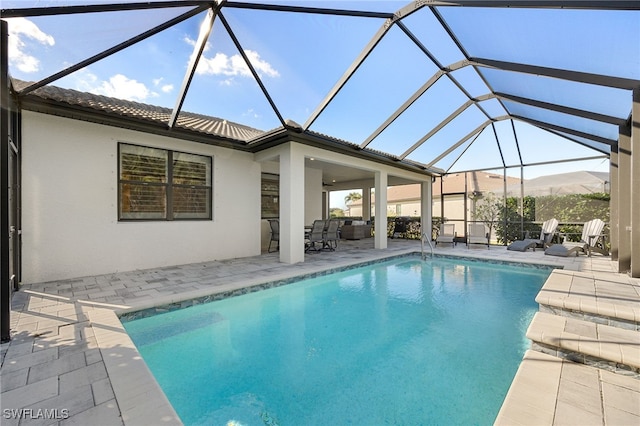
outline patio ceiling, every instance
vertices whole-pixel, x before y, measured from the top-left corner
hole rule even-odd
[[[48,84],[173,108],[166,124],[171,129],[184,111],[218,117],[267,131],[297,123],[304,132],[327,135],[357,145],[352,149],[369,150],[445,172],[522,166],[577,159],[606,158],[617,143],[619,128],[630,120],[632,89],[640,87],[640,1],[512,1],[320,2],[298,1],[255,3],[240,1],[165,1],[112,4],[58,0],[43,8],[43,1],[4,1],[1,16],[10,23],[10,76],[34,82],[20,91],[22,96]]]

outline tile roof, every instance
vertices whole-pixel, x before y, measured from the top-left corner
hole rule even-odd
[[[489,172],[476,171],[464,173],[464,172],[448,174],[443,179],[443,189],[445,194],[450,193],[454,193],[465,192],[465,189],[468,193],[477,192],[490,192],[495,191],[502,192],[504,188],[503,175]],[[520,184],[520,179],[508,176],[506,178],[508,184]],[[439,183],[433,186],[433,196],[441,194]]]
[[[179,115],[175,126],[176,130],[188,131],[187,137],[201,136],[200,142],[229,144],[233,148],[248,149],[262,145],[268,138],[281,136],[283,131],[288,130],[308,136],[332,149],[346,150],[349,154],[384,162],[415,171],[425,172],[425,165],[407,160],[401,160],[390,154],[368,148],[361,149],[357,144],[325,134],[309,130],[303,131],[300,125],[290,120],[286,120],[286,127],[264,131],[216,117],[182,111]],[[98,113],[97,119],[92,115],[86,119],[109,125],[119,125],[119,120],[137,125],[151,124],[156,130],[166,131],[172,112],[170,108],[162,107],[54,86],[47,85],[21,95],[23,99],[35,98],[36,104],[33,108],[37,111],[52,113],[45,105],[50,101],[55,109],[63,104],[76,109]],[[12,78],[13,87],[18,93],[34,83]],[[441,169],[431,168],[430,172],[441,173]],[[70,118],[79,119],[72,112]],[[145,125],[143,131],[149,130]],[[44,109],[40,111],[41,103]]]
[[[478,171],[474,172],[468,172],[466,177],[468,180],[466,186],[466,190],[470,193],[475,191],[484,192],[502,192],[504,187],[503,179],[503,175],[487,172]],[[387,200],[389,204],[400,202],[413,201],[420,200],[420,196],[421,189],[420,184],[405,184],[407,185],[389,186],[387,194]],[[448,193],[460,193],[465,191],[465,173],[453,173],[444,177],[443,184],[445,194]],[[441,196],[441,190],[439,181],[435,182],[432,187],[432,194],[435,199]],[[520,184],[521,179],[507,176],[507,185]],[[358,200],[351,203],[352,206],[357,206],[362,204],[362,200]],[[375,201],[375,196],[372,194],[371,200]]]
[[[138,102],[125,100],[47,85],[36,89],[28,94],[45,100],[49,100],[92,109],[110,115],[115,115],[163,125],[167,125],[171,116],[172,110],[168,108],[151,105]],[[182,111],[178,116],[176,127],[199,133],[246,142],[263,134],[263,131],[223,119]],[[19,91],[34,83],[13,79],[14,88]]]

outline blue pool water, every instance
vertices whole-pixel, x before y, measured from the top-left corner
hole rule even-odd
[[[551,270],[440,258],[424,261],[410,256],[197,306],[124,322],[125,328],[185,425],[279,425],[492,424],[528,344],[524,333],[537,307],[534,299]]]

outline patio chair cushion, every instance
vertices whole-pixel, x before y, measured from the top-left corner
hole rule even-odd
[[[538,241],[536,240],[528,239],[524,239],[526,240],[521,240],[512,242],[507,248],[507,250],[518,251],[524,252],[531,248],[535,251],[536,246]]]
[[[549,247],[545,249],[545,255],[550,255],[555,256],[566,257],[575,253],[576,257],[580,251],[584,252],[585,248],[585,244],[575,243],[566,243],[564,244],[554,244]]]

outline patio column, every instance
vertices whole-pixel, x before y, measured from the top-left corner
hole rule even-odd
[[[421,231],[424,235],[426,233],[429,239],[433,238],[432,237],[432,179],[427,182],[421,182]]]
[[[614,262],[618,260],[619,234],[619,201],[618,192],[619,182],[618,175],[619,171],[618,162],[618,146],[611,146],[610,161],[610,232],[611,254],[611,258]]]
[[[376,249],[383,249],[387,248],[387,196],[388,176],[387,172],[381,171],[375,171],[375,195],[376,199],[375,206],[375,232],[374,243]]]
[[[362,219],[366,221],[371,220],[371,187],[366,186],[362,188]]]
[[[280,169],[280,262],[292,264],[304,261],[304,222],[305,176],[304,155],[299,144],[289,143],[284,146],[279,158]]]
[[[640,199],[637,195],[640,190],[640,87],[636,87],[633,91],[633,98],[631,120],[632,125],[631,132],[631,194],[636,193],[636,196],[630,197],[631,207],[631,252],[631,263],[630,267],[631,271],[631,277],[636,278],[640,278]]]
[[[628,229],[631,225],[631,205],[632,201],[631,182],[631,128],[628,126],[620,126],[619,132],[618,151],[618,252],[618,272],[626,272],[630,270],[631,260],[631,255],[630,234]]]

